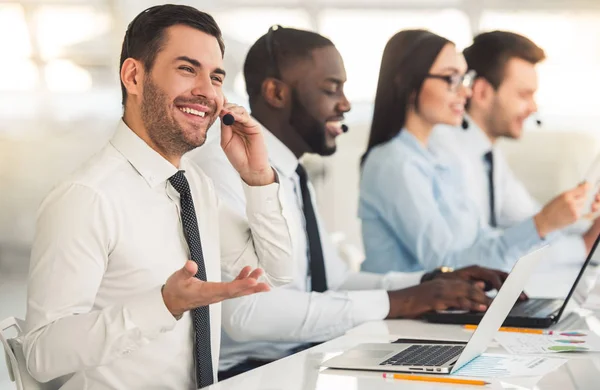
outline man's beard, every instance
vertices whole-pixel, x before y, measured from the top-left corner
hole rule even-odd
[[[323,124],[322,124],[311,115],[308,112],[305,107],[300,101],[296,89],[292,89],[292,107],[289,122],[290,124],[296,131],[310,148],[309,152],[318,154],[322,156],[328,156],[334,154],[336,150],[336,147],[329,147],[326,142],[326,130]]]
[[[495,137],[500,138],[504,137],[513,139],[514,137],[510,129],[510,119],[505,114],[505,110],[503,106],[497,98],[492,104],[487,126],[491,133]]]
[[[195,140],[190,140],[186,139],[184,130],[173,117],[173,114],[168,111],[168,99],[167,94],[163,91],[152,81],[151,76],[147,76],[144,81],[143,101],[141,107],[141,113],[142,121],[152,142],[161,150],[162,154],[169,156],[180,156],[204,144],[206,137],[206,133],[201,139]],[[214,104],[201,103],[213,109]],[[214,122],[215,116],[207,128],[208,129]]]

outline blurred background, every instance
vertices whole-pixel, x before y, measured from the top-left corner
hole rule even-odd
[[[247,105],[241,69],[248,47],[273,24],[315,30],[332,39],[344,58],[348,79],[345,89],[354,109],[346,116],[350,132],[340,137],[336,156],[325,159],[309,157],[310,173],[317,187],[319,205],[328,228],[336,239],[354,244],[360,257],[359,227],[356,216],[358,177],[358,159],[365,147],[382,50],[389,37],[403,28],[426,28],[453,40],[460,50],[469,45],[474,34],[495,29],[511,30],[528,36],[545,50],[548,58],[539,66],[540,88],[537,97],[543,124],[540,128],[530,123],[523,141],[503,144],[512,167],[539,201],[544,201],[582,179],[591,162],[600,149],[597,125],[600,121],[600,0],[229,0],[207,1],[180,1],[211,13],[220,25],[226,40],[225,66],[228,74],[225,86],[228,100]],[[162,2],[138,0],[44,0],[11,1],[0,0],[0,319],[13,314],[23,318],[25,313],[25,284],[30,246],[32,242],[37,206],[52,186],[103,146],[110,137],[121,114],[118,63],[121,43],[128,23],[143,9]],[[0,365],[0,390],[8,385],[5,368]]]

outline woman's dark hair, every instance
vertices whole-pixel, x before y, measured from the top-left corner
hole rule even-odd
[[[431,32],[424,30],[404,30],[395,34],[387,43],[383,53],[375,100],[373,117],[367,149],[361,160],[361,165],[365,160],[368,154],[373,148],[390,140],[400,132],[406,121],[406,114],[410,104],[414,104],[417,111],[419,94],[423,83],[438,55],[445,45],[452,42]]]
[[[218,43],[223,56],[225,47],[220,28],[215,21],[212,16],[193,7],[182,5],[165,4],[151,7],[141,12],[129,25],[125,34],[121,52],[119,71],[122,67],[124,62],[128,58],[133,58],[141,61],[148,72],[152,69],[157,55],[163,47],[165,40],[165,32],[167,28],[176,25],[183,25],[191,27],[215,37]],[[122,99],[122,104],[125,105],[127,97],[127,92],[123,83],[121,81]]]

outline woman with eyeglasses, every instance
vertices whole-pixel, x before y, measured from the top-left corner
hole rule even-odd
[[[467,63],[451,41],[425,30],[406,30],[398,33],[389,40],[383,54],[368,147],[362,158],[359,207],[366,258],[362,270],[374,272],[435,270],[445,271],[451,268],[473,265],[510,269],[518,258],[548,240],[550,232],[565,227],[577,219],[567,199],[556,205],[551,213],[529,219],[502,232],[482,225],[475,204],[465,196],[465,181],[458,166],[448,157],[428,147],[428,141],[433,128],[437,123],[457,126],[461,123],[475,74],[467,71]]]

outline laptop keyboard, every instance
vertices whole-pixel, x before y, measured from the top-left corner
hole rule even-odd
[[[540,299],[538,300],[534,300],[523,302],[517,305],[511,310],[510,315],[523,317],[528,316],[532,316],[542,312],[543,311],[548,314],[553,312],[562,306],[562,301],[550,300],[546,300]]]
[[[406,366],[440,366],[461,354],[465,346],[437,345],[413,345],[390,358],[379,365]]]

